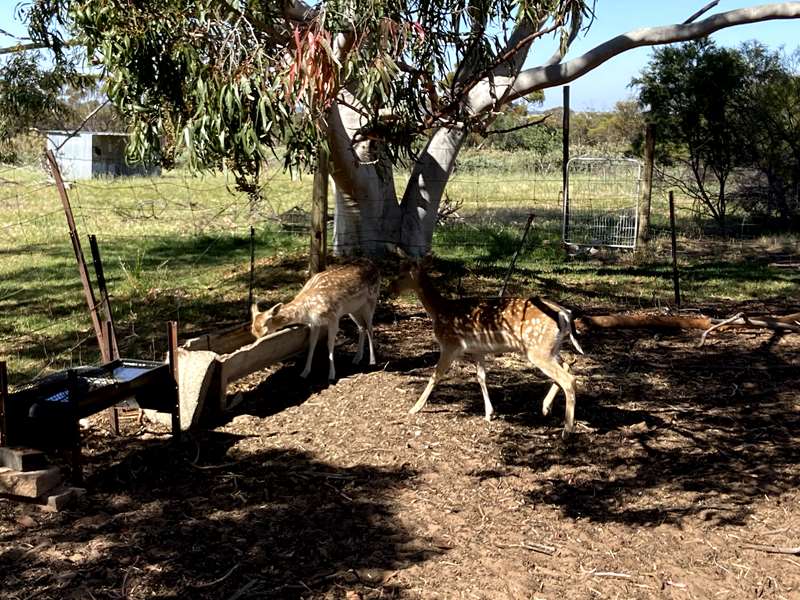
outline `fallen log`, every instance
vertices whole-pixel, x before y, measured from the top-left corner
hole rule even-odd
[[[702,330],[703,334],[699,345],[702,346],[708,334],[716,330],[731,329],[767,329],[779,331],[800,333],[800,312],[782,316],[766,315],[749,315],[742,313],[738,313],[724,320],[701,315],[697,316],[650,314],[637,314],[585,315],[576,319],[575,323],[577,330],[604,329],[643,329],[666,330],[683,330],[687,329]]]
[[[575,324],[579,330],[590,329],[609,329],[613,328],[632,329],[708,329],[714,324],[709,317],[701,316],[690,316],[647,314],[626,315],[618,314],[606,315],[583,316],[576,319]]]

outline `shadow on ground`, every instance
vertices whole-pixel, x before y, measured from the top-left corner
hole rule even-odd
[[[754,500],[792,490],[800,484],[800,449],[796,444],[800,421],[794,390],[800,386],[798,361],[788,362],[785,353],[775,352],[776,337],[742,348],[734,335],[701,350],[695,347],[695,337],[687,334],[653,341],[652,336],[618,332],[594,336],[586,358],[577,359],[574,370],[580,377],[576,417],[587,424],[590,432],[580,431],[572,444],[543,443],[533,430],[517,427],[504,431],[500,438],[505,464],[551,475],[539,481],[529,496],[532,502],[558,506],[567,516],[642,525],[676,522],[689,515],[699,515],[712,522],[743,524]],[[536,427],[538,405],[531,406],[530,386],[517,381],[503,387],[507,404],[501,406],[510,421]],[[564,414],[560,396],[554,407],[554,415]],[[642,495],[650,496],[648,503],[639,502]]]
[[[179,451],[168,443],[127,439],[125,449],[113,444],[91,456],[90,466],[99,465],[87,482],[94,492],[75,512],[63,513],[25,532],[26,539],[35,538],[35,548],[23,544],[0,555],[3,596],[12,598],[23,592],[41,598],[83,597],[106,598],[126,597],[138,587],[157,597],[228,598],[244,590],[248,597],[287,598],[379,585],[393,572],[441,553],[424,539],[411,536],[395,518],[390,501],[395,489],[415,478],[415,472],[407,468],[334,467],[303,451],[286,448],[239,455],[235,447],[241,436],[208,432]],[[71,548],[69,555],[54,549]],[[391,583],[383,587],[391,594]]]

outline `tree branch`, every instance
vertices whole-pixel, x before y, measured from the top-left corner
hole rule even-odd
[[[12,46],[0,48],[0,55],[11,54],[19,53],[24,52],[31,50],[42,49],[48,48],[49,47],[45,44],[37,42],[31,42],[27,43],[19,43]]]
[[[538,119],[530,121],[520,125],[506,129],[502,129],[488,130],[484,132],[484,135],[509,133],[533,126],[538,125],[542,123],[552,115],[546,114]]]
[[[698,22],[640,29],[617,36],[597,46],[580,57],[560,64],[531,68],[522,72],[517,79],[510,100],[516,99],[537,90],[566,84],[585,74],[618,54],[637,47],[659,45],[696,39],[728,27],[771,20],[800,18],[800,2],[786,2],[769,4],[723,12]]]
[[[694,21],[708,11],[718,5],[720,0],[713,0],[693,14],[687,19],[682,24],[688,24]]]

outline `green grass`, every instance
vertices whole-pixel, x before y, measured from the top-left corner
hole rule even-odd
[[[86,259],[91,261],[87,234],[97,235],[114,310],[118,336],[125,350],[140,355],[156,356],[163,347],[163,326],[168,319],[180,319],[183,332],[245,319],[249,277],[250,243],[249,239],[250,209],[246,196],[229,191],[223,176],[194,179],[175,173],[152,179],[96,180],[72,184],[69,193]],[[33,377],[44,370],[97,360],[97,353],[60,200],[53,185],[44,181],[42,173],[26,169],[1,169],[0,212],[4,217],[0,232],[0,355],[9,360],[13,381]],[[283,231],[272,217],[294,206],[293,200],[310,196],[310,180],[292,181],[286,177],[272,184],[265,203],[259,207],[256,247],[259,261],[305,247],[306,238]]]
[[[179,319],[181,336],[245,320],[248,314],[249,225],[256,223],[257,297],[265,303],[286,299],[303,284],[307,237],[282,228],[276,217],[296,206],[308,209],[311,193],[311,176],[296,180],[276,171],[265,187],[265,199],[252,215],[248,202],[222,175],[193,178],[180,171],[149,179],[138,178],[77,182],[69,191],[84,251],[90,261],[87,234],[94,233],[98,238],[113,304],[118,340],[125,356],[151,358],[163,355],[165,321]],[[450,201],[459,204],[458,219],[437,229],[434,244],[451,292],[497,293],[519,240],[528,212],[537,214],[527,243],[520,255],[510,289],[513,293],[544,294],[581,306],[616,310],[672,304],[668,241],[660,237],[647,253],[601,253],[598,257],[566,257],[560,245],[560,181],[557,174],[520,171],[501,174],[472,170],[455,174],[446,191]],[[97,353],[60,202],[54,186],[38,170],[0,167],[0,357],[9,361],[12,383],[19,383],[48,370],[97,361]],[[684,236],[681,240],[681,275],[686,304],[704,307],[719,306],[722,313],[734,304],[756,301],[772,305],[796,301],[800,284],[796,271],[768,266],[777,257],[798,256],[797,237],[763,238],[746,243],[700,240]],[[689,211],[683,210],[678,223],[684,231],[695,231]],[[660,198],[654,202],[654,223],[667,222]],[[406,176],[399,174],[398,185],[402,186]]]

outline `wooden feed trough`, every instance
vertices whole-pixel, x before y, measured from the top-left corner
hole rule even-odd
[[[291,327],[256,340],[252,334],[249,322],[228,329],[187,340],[177,351],[177,364],[179,388],[181,429],[186,430],[197,426],[204,417],[212,417],[233,408],[237,402],[227,400],[227,388],[229,384],[248,375],[291,358],[307,349],[309,328],[305,326]],[[159,414],[148,412],[148,417],[163,421]],[[320,342],[324,342],[324,330],[320,336]]]

